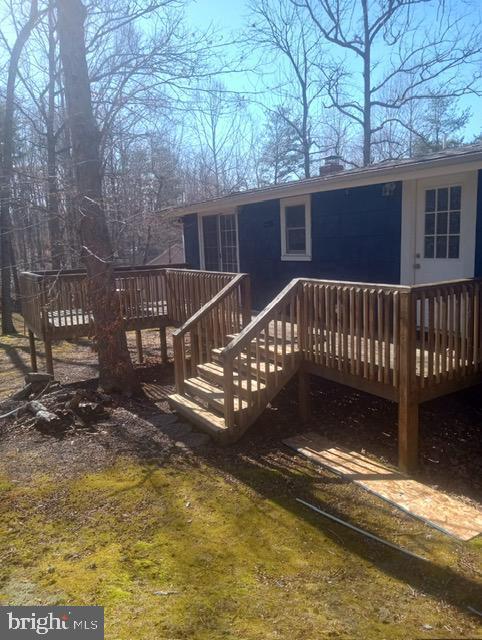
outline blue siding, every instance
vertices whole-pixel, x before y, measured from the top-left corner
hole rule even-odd
[[[477,207],[476,236],[475,268],[474,273],[475,277],[482,277],[482,170],[478,170]]]
[[[198,233],[198,218],[196,214],[191,214],[182,218],[184,239],[185,255],[185,260],[189,267],[196,269],[200,269],[200,257]]]
[[[239,239],[240,270],[251,274],[254,308],[261,308],[294,277],[308,277],[371,282],[400,283],[401,217],[402,183],[397,181],[389,194],[382,184],[312,194],[312,261],[281,261],[280,230],[280,206],[279,199],[247,205],[239,209]],[[200,266],[198,239],[197,216],[190,215],[183,218],[186,260],[193,268]]]
[[[272,298],[292,278],[303,276],[309,277],[372,282],[400,283],[401,206],[402,184],[397,181],[392,195],[384,195],[383,184],[312,194],[312,260],[308,262],[281,262],[279,200],[275,200],[246,206],[241,209],[239,219],[240,270],[252,274],[253,305],[259,308]]]

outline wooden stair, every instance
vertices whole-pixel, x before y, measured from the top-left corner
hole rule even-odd
[[[222,348],[211,348],[212,360],[196,365],[196,375],[186,378],[183,383],[183,392],[170,395],[168,399],[171,407],[220,443],[226,444],[236,441],[246,430],[264,409],[269,401],[287,381],[283,375],[283,368],[275,362],[275,357],[283,354],[283,347],[279,342],[275,345],[271,339],[267,342],[258,340],[252,342],[252,349],[258,348],[259,352],[265,355],[267,359],[257,364],[252,358],[248,367],[248,355],[241,352],[233,371],[233,383],[236,393],[233,399],[234,407],[234,426],[227,427],[225,421],[224,381],[225,375],[222,360]],[[292,344],[285,343],[284,352],[289,361],[296,357],[297,351]],[[268,393],[268,387],[274,388],[273,382],[274,378],[281,383],[277,385],[276,393]],[[228,341],[234,339],[236,334],[227,336]]]

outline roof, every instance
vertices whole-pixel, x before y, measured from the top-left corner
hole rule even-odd
[[[172,245],[162,252],[152,260],[147,263],[150,265],[159,265],[182,264],[185,262],[184,249],[182,242],[180,242]]]
[[[407,179],[430,177],[441,175],[447,172],[460,172],[482,168],[482,143],[446,149],[420,157],[385,161],[365,167],[345,170],[332,174],[304,179],[258,188],[235,192],[169,210],[171,214],[180,216],[189,214],[220,211],[248,204],[286,197],[306,195],[311,193]]]

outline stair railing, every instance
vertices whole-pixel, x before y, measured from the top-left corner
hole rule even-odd
[[[175,378],[176,392],[182,394],[184,390],[184,381],[188,378],[196,375],[196,368],[198,364],[202,364],[212,360],[212,349],[224,347],[229,339],[230,334],[238,333],[248,324],[251,319],[250,279],[248,274],[236,274],[230,281],[173,333],[173,344],[175,368]]]
[[[302,335],[303,315],[301,292],[301,279],[294,279],[270,302],[221,352],[224,374],[224,415],[226,428],[242,428],[264,409],[266,405],[297,370],[300,362],[300,339]],[[237,420],[235,414],[235,406],[239,410]]]

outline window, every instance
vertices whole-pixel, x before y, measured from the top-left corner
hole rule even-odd
[[[425,190],[424,253],[424,259],[458,259],[460,251],[461,203],[462,190],[461,185],[436,188]]]
[[[200,217],[201,223],[199,239],[200,243],[201,263],[203,268],[209,271],[219,271],[238,272],[238,252],[237,225],[236,214],[215,214],[213,215],[205,215]]]
[[[281,260],[311,260],[311,205],[310,196],[306,196],[301,198],[286,199],[281,201],[280,216],[281,214]]]

